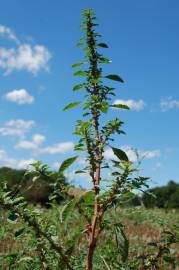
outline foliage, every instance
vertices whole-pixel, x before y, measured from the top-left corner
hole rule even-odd
[[[143,193],[142,197],[136,196],[133,198],[131,203],[136,206],[137,205],[141,205],[142,202],[147,208],[155,207],[169,209],[175,208],[179,208],[179,184],[173,181],[170,181],[166,186],[156,187],[148,190],[148,192]]]
[[[115,94],[115,89],[106,83],[111,80],[117,83],[124,83],[123,79],[119,75],[113,74],[103,74],[103,65],[112,63],[109,59],[103,56],[99,49],[108,47],[107,43],[99,43],[98,39],[101,35],[96,32],[96,17],[92,10],[85,10],[82,16],[83,20],[81,28],[86,34],[80,40],[79,45],[85,53],[85,60],[74,64],[71,68],[81,68],[73,73],[77,76],[82,76],[83,81],[74,87],[73,91],[82,90],[84,94],[83,101],[70,102],[64,109],[65,111],[82,105],[83,113],[83,118],[77,121],[74,133],[80,138],[74,149],[85,156],[86,166],[80,171],[89,175],[91,180],[92,188],[83,192],[69,201],[68,196],[68,186],[64,185],[64,172],[76,161],[77,156],[71,157],[62,162],[57,174],[50,171],[47,165],[43,165],[39,162],[32,164],[34,170],[28,171],[25,175],[31,177],[32,184],[38,182],[41,178],[52,186],[53,190],[49,199],[53,212],[49,215],[42,209],[29,206],[21,193],[14,190],[9,190],[5,182],[0,188],[0,204],[5,218],[7,214],[7,220],[15,229],[13,237],[17,239],[21,237],[30,252],[20,250],[14,254],[6,254],[5,268],[10,269],[52,269],[66,269],[70,270],[81,269],[91,270],[112,269],[120,270],[129,269],[157,269],[159,261],[163,260],[167,249],[167,260],[171,261],[170,247],[178,241],[177,234],[178,226],[175,231],[163,231],[167,236],[155,243],[156,252],[139,255],[130,257],[130,241],[126,233],[125,225],[120,217],[120,205],[132,197],[134,192],[148,186],[148,178],[140,176],[137,168],[129,159],[126,153],[118,147],[111,146],[115,133],[124,134],[122,128],[123,122],[117,118],[105,122],[105,116],[112,106],[112,98]],[[108,161],[104,156],[104,152],[107,147],[111,147],[116,159]],[[61,208],[55,203],[60,193],[67,201]],[[120,109],[130,109],[126,106],[122,104],[114,107]],[[103,175],[103,169],[106,170],[107,179]],[[109,186],[103,185],[106,180]],[[86,69],[81,69],[84,64]]]
[[[56,177],[58,176],[56,172],[49,172],[48,176],[46,176],[48,175],[43,173],[43,168],[40,168],[41,165],[46,166],[39,163],[36,164],[39,166],[39,171],[40,169],[42,170],[38,172],[22,170],[18,170],[6,167],[4,167],[0,168],[0,179],[1,184],[6,183],[9,190],[13,191],[14,194],[20,194],[30,203],[35,204],[39,203],[43,205],[47,205],[49,201],[49,196],[54,192],[54,188],[57,182],[57,178],[59,182],[60,180],[61,185],[67,185],[66,180],[64,176],[59,177],[61,178]],[[64,198],[59,193],[58,199],[59,203]],[[44,166],[44,170],[46,168],[47,170],[49,169]]]

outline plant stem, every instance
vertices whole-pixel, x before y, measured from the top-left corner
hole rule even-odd
[[[91,270],[92,268],[93,257],[96,246],[97,241],[98,239],[96,236],[96,230],[98,223],[100,209],[100,205],[97,196],[99,194],[100,188],[99,188],[101,176],[101,164],[102,156],[100,147],[101,139],[99,128],[99,118],[100,114],[99,110],[98,105],[95,104],[91,109],[92,119],[93,125],[95,132],[96,141],[95,150],[95,169],[94,173],[93,182],[95,197],[94,213],[93,216],[91,223],[89,227],[88,236],[88,251],[86,261],[86,270]],[[91,73],[90,76],[89,81],[91,81],[91,87],[92,91],[91,92],[93,97],[97,97],[98,100],[99,98],[99,89],[98,85],[94,80],[98,79],[99,74],[98,65],[98,56],[97,52],[95,48],[95,42],[94,33],[92,28],[93,26],[91,16],[91,14],[88,14],[87,19],[87,42],[90,53],[89,59],[90,65],[90,69]]]

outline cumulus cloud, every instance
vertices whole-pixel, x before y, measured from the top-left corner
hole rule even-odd
[[[156,158],[160,156],[160,150],[156,150],[146,151],[140,150],[138,151],[133,148],[129,146],[122,146],[121,149],[126,153],[128,157],[131,162],[135,162],[139,159],[149,159]],[[114,159],[112,160],[117,160],[117,158],[114,154],[111,148],[107,148],[104,153],[104,157],[108,160]]]
[[[27,169],[30,164],[34,162],[36,161],[32,158],[28,159],[23,159],[17,160],[14,158],[10,157],[6,151],[4,149],[0,148],[0,166],[11,167],[11,168],[22,169]]]
[[[33,46],[31,44],[27,43],[21,43],[13,31],[9,28],[5,26],[1,25],[0,26],[0,36],[7,38],[16,42],[16,46],[11,48],[0,47],[0,68],[4,69],[5,73],[5,75],[7,75],[13,71],[18,71],[25,70],[35,75],[36,74],[41,70],[48,70],[49,68],[48,64],[50,59],[51,59],[51,54],[47,48],[45,46],[37,44]]]
[[[45,141],[45,136],[44,136],[40,134],[36,134],[32,137],[32,141],[24,140],[20,141],[19,143],[15,145],[15,148],[23,149],[28,150],[33,150],[38,149],[41,144]]]
[[[4,126],[0,127],[0,135],[3,136],[13,136],[22,137],[28,132],[35,126],[35,122],[33,120],[29,120],[27,121],[20,119],[16,119],[18,120],[11,120],[5,123]]]
[[[114,101],[113,104],[114,105],[118,104],[122,104],[127,105],[131,110],[138,111],[142,111],[140,110],[144,109],[145,105],[145,102],[142,100],[126,100],[118,99]]]
[[[16,103],[21,105],[22,104],[32,104],[34,101],[34,97],[30,95],[27,91],[28,90],[22,89],[15,90],[17,89],[13,90],[9,92],[5,95],[5,99],[8,101]]]
[[[39,149],[39,153],[55,154],[61,153],[64,154],[70,152],[72,152],[74,149],[74,143],[72,142],[62,142],[64,143],[60,143],[49,146]]]
[[[11,48],[9,49],[0,47],[0,67],[4,69],[6,75],[12,72],[13,71],[18,71],[25,70],[34,74],[34,75],[38,73],[41,70],[48,70],[48,63],[51,57],[51,55],[47,48],[41,45],[36,45],[32,47],[31,45],[27,44],[24,44],[20,45],[16,48]]]
[[[28,159],[23,159],[17,162],[17,166],[16,167],[20,169],[27,169],[30,165],[31,164],[36,162],[36,160],[32,158]]]
[[[163,99],[161,100],[160,105],[161,111],[163,112],[173,109],[179,109],[179,100],[174,99],[171,97],[167,97],[169,98]]]
[[[69,141],[69,142],[56,143],[56,144],[51,145],[43,147],[42,145],[45,140],[46,140],[45,136],[44,136],[40,134],[35,134],[34,136],[33,134],[32,140],[22,140],[18,143],[15,146],[15,148],[27,150],[34,150],[32,154],[36,156],[42,154],[51,154],[49,155],[58,154],[65,154],[73,151],[74,149],[74,143]]]
[[[1,36],[8,39],[13,41],[17,43],[19,43],[19,41],[15,33],[9,28],[3,25],[0,25],[0,36]]]

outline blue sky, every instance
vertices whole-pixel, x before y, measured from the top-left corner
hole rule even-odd
[[[116,97],[113,101],[120,100],[131,106],[131,110],[126,112],[115,110],[110,111],[110,117],[120,117],[125,123],[126,136],[116,137],[115,146],[124,148],[131,158],[135,161],[134,148],[146,157],[142,164],[143,174],[152,178],[151,185],[161,185],[167,183],[171,179],[178,181],[178,164],[179,146],[178,139],[179,129],[177,124],[179,112],[179,39],[178,32],[179,18],[178,14],[179,4],[178,0],[153,0],[149,1],[115,0],[110,1],[80,0],[71,1],[57,0],[50,1],[44,0],[32,1],[13,0],[1,0],[0,19],[0,94],[0,166],[9,166],[21,168],[34,160],[41,160],[56,169],[61,161],[70,155],[73,155],[72,148],[77,139],[73,134],[75,120],[80,118],[81,114],[80,108],[66,112],[62,112],[62,108],[69,102],[82,98],[81,93],[72,93],[72,87],[80,80],[72,76],[73,72],[69,67],[74,63],[83,60],[83,53],[75,45],[82,34],[79,27],[81,20],[80,15],[85,8],[93,8],[97,15],[100,26],[98,31],[103,35],[101,41],[109,44],[109,50],[104,50],[104,54],[112,60],[112,64],[103,70],[104,72],[118,74],[124,79],[125,84],[112,83],[116,88]],[[83,178],[74,180],[78,184],[87,186],[87,180]],[[107,159],[111,156],[111,152],[107,149],[106,154]],[[73,180],[73,172],[69,172],[68,176]],[[82,165],[83,161],[81,158],[78,163]]]

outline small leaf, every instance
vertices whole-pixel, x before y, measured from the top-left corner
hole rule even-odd
[[[64,171],[70,167],[75,161],[78,157],[79,156],[75,156],[70,158],[69,158],[62,162],[62,163],[59,169],[58,174],[61,175],[62,175]]]
[[[100,57],[99,59],[101,63],[104,63],[109,64],[113,62],[107,58],[103,57]]]
[[[81,70],[76,72],[75,71],[74,76],[85,76],[89,73],[87,71],[83,71]]]
[[[87,62],[79,62],[81,63],[76,63],[71,66],[71,68],[75,68],[80,66],[86,63]]]
[[[125,109],[130,110],[130,109],[127,105],[123,104],[114,104],[110,106],[112,107],[121,109]]]
[[[105,43],[99,43],[98,46],[104,48],[109,48],[107,44]]]
[[[128,157],[125,152],[120,149],[116,148],[114,148],[112,147],[113,152],[120,160],[128,162],[129,161]]]
[[[76,85],[73,87],[73,91],[77,91],[84,87],[84,85],[82,84],[78,84],[80,85]]]
[[[80,174],[87,173],[85,171],[81,170],[77,170],[76,172],[75,170],[75,174]]]
[[[110,75],[105,76],[105,78],[116,81],[123,83],[125,82],[123,80],[120,76],[112,74]]]
[[[25,227],[21,228],[15,231],[15,237],[18,237],[19,236],[24,232],[25,228],[23,228]]]
[[[16,223],[16,222],[18,218],[18,214],[17,214],[13,212],[11,212],[8,217],[7,220],[8,222],[12,223]]]
[[[79,101],[76,102],[70,103],[66,106],[63,108],[63,112],[64,111],[74,108],[80,104],[82,103]]]
[[[33,258],[29,256],[27,256],[22,258],[18,261],[19,265],[21,262],[27,262],[34,261],[34,256]]]
[[[106,101],[102,101],[101,106],[101,108],[100,108],[103,113],[107,113],[108,109],[108,103]]]

